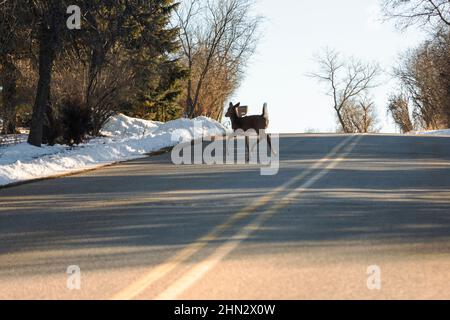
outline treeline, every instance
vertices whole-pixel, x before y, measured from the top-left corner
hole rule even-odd
[[[204,115],[220,120],[225,101],[238,85],[249,57],[253,53],[258,36],[257,32],[260,19],[251,15],[252,0],[186,0],[181,3],[170,0],[85,0],[71,1],[35,0],[31,1],[13,0],[0,1],[0,71],[2,134],[14,133],[17,126],[30,127],[28,142],[39,147],[43,143],[79,143],[87,135],[97,135],[110,116],[118,112],[151,120],[166,121],[185,116],[192,117]]]
[[[400,0],[384,0],[384,11],[388,17],[396,20],[400,28],[408,28],[414,25],[425,30],[430,34],[429,39],[419,46],[404,53],[393,72],[399,83],[399,90],[392,94],[388,107],[390,113],[402,132],[425,129],[430,130],[446,128],[450,128],[450,0],[412,0],[408,1]]]
[[[428,130],[450,128],[450,0],[383,0],[382,5],[386,18],[395,20],[400,29],[408,28],[414,25],[425,30],[430,35],[429,39],[415,49],[410,49],[402,55],[392,73],[397,80],[399,85],[391,95],[387,108],[388,112],[403,133],[415,130]],[[360,133],[377,132],[380,128],[371,90],[380,84],[377,79],[381,72],[377,63],[366,62],[354,57],[346,57],[334,50],[327,49],[315,58],[319,69],[310,76],[326,84],[328,93],[331,97],[338,124],[338,132],[349,133]]]

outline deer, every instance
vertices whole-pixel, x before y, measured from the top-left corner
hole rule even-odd
[[[229,107],[224,117],[230,118],[232,126],[233,131],[241,130],[245,132],[250,130],[254,130],[258,135],[257,143],[252,147],[252,152],[254,147],[260,143],[261,136],[264,135],[265,136],[269,146],[272,153],[275,153],[272,147],[271,139],[270,135],[265,135],[265,131],[269,125],[269,118],[267,104],[266,102],[263,107],[263,111],[262,115],[255,115],[251,116],[239,117],[239,111],[240,103],[235,105],[230,101]],[[249,140],[247,135],[246,140],[247,162],[249,159]]]

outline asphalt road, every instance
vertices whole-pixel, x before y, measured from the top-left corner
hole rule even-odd
[[[394,136],[284,135],[280,142],[280,172],[274,176],[261,176],[259,166],[237,165],[172,165],[169,154],[129,162],[74,176],[32,183],[0,190],[0,299],[342,299],[450,299],[450,138],[438,137]],[[81,274],[81,290],[68,290],[67,281],[75,279],[65,272],[72,265],[80,266]]]

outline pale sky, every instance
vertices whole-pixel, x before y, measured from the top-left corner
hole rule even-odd
[[[258,0],[256,12],[266,18],[263,28],[264,36],[259,45],[257,54],[253,57],[248,69],[246,77],[233,99],[251,107],[249,114],[261,114],[263,102],[268,102],[271,125],[269,132],[303,132],[308,129],[318,130],[324,132],[334,132],[336,128],[335,116],[330,97],[326,95],[326,87],[305,75],[316,70],[314,56],[324,48],[329,47],[347,55],[351,55],[369,61],[378,61],[384,70],[390,72],[400,53],[408,48],[417,46],[425,36],[416,30],[398,31],[392,22],[382,22],[380,18],[379,0],[323,0],[319,1],[309,0]],[[386,113],[387,98],[395,85],[395,81],[391,81],[389,75],[380,77],[381,87],[373,91],[383,132],[396,132],[395,127]]]

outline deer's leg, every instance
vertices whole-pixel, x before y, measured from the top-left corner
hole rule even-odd
[[[269,147],[269,151],[273,154],[276,155],[276,153],[273,149],[272,146],[272,142],[270,134],[268,134],[265,133],[259,137],[263,137],[260,139],[262,139],[266,140]],[[260,142],[259,138],[258,140],[258,144]]]
[[[246,161],[249,162],[250,153],[249,144],[249,136],[246,135],[245,138],[246,154]]]
[[[271,148],[271,144],[269,139],[267,138],[271,138],[267,135],[268,134],[262,133],[258,135],[258,144],[260,144],[263,140],[264,142],[264,140],[268,142],[268,143]]]
[[[268,144],[270,148],[270,150],[273,155],[277,155],[277,153],[272,147],[272,142],[270,134],[268,134],[267,137]]]
[[[258,134],[256,143],[252,146],[251,150],[252,154],[256,146],[258,146],[260,142],[260,137]]]
[[[273,152],[271,140],[271,138],[269,134],[267,134],[266,137],[267,142],[270,149],[270,152]]]
[[[231,138],[233,141],[233,151],[234,149],[234,145],[235,137],[236,137],[234,132],[232,135],[226,136],[226,142],[225,140],[226,146],[225,145],[226,150],[226,154],[228,157],[230,153],[229,146],[229,142]]]

